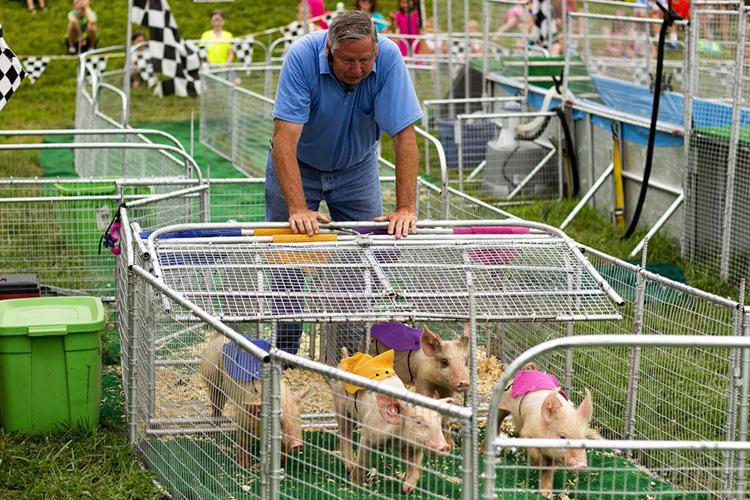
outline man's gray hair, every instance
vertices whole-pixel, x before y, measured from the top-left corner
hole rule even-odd
[[[330,49],[342,42],[346,42],[363,40],[370,37],[377,46],[377,34],[370,16],[366,12],[360,11],[347,11],[338,14],[329,27],[327,44]]]

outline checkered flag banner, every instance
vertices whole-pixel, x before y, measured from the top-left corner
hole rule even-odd
[[[199,73],[201,65],[199,50],[196,45],[181,38],[177,24],[172,14],[167,0],[133,0],[132,22],[149,28],[149,40],[148,45],[151,56],[151,63],[154,71],[169,78],[168,80],[159,81],[156,87],[156,94],[162,96],[172,95],[183,96],[197,96],[201,90]]]
[[[237,59],[241,61],[244,65],[248,66],[252,64],[253,50],[253,38],[245,38],[238,41],[233,42],[232,49]]]
[[[21,63],[6,43],[3,36],[2,25],[0,25],[0,110],[2,110],[6,103],[18,88],[26,75]]]
[[[322,20],[330,27],[331,22],[338,16],[339,12],[340,11],[334,11],[326,13],[322,16]]]
[[[98,79],[100,78],[106,68],[107,64],[107,57],[102,57],[92,56],[86,58],[85,65],[86,73],[89,75]]]
[[[151,61],[151,56],[147,46],[140,49],[134,52],[135,64],[140,76],[141,80],[147,83],[148,87],[154,87],[157,83],[157,79]]]
[[[299,37],[305,34],[304,25],[300,21],[295,21],[285,26],[281,27],[281,31],[283,38],[291,40],[295,40]]]
[[[23,66],[31,83],[33,84],[40,78],[42,74],[45,70],[50,60],[48,57],[28,57],[23,60]]]

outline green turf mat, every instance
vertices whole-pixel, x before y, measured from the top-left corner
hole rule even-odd
[[[198,121],[195,124],[194,158],[201,169],[204,176],[207,174],[207,167],[210,167],[210,174],[212,178],[242,178],[247,176],[245,174],[234,167],[231,162],[218,155],[200,143],[198,139]],[[190,147],[190,120],[182,121],[138,124],[133,126],[135,128],[156,129],[170,134],[176,138],[189,153]],[[172,142],[158,136],[149,136],[149,139],[157,143],[169,144]]]
[[[173,496],[178,497],[193,492],[204,498],[230,495],[235,498],[246,498],[260,494],[260,479],[258,466],[250,470],[239,469],[234,461],[234,448],[228,436],[215,439],[181,438],[149,441],[145,452],[160,483],[168,486]],[[367,485],[364,491],[354,488],[347,482],[345,472],[337,450],[337,436],[331,432],[305,432],[306,446],[302,454],[289,457],[284,465],[285,473],[281,485],[282,498],[369,498],[370,492],[390,498],[424,498],[417,492],[407,497],[401,493],[401,481],[396,477],[404,468],[389,457],[394,451],[388,450],[386,455],[378,453],[373,456],[372,466],[389,479],[380,478]],[[673,485],[654,478],[643,469],[609,451],[592,450],[588,454],[591,471],[577,477],[563,469],[556,469],[553,488],[595,492],[609,498],[616,498],[626,492],[635,494],[634,498],[706,498],[699,495],[686,495]],[[429,488],[432,493],[429,497],[461,498],[461,459],[454,454],[452,458],[425,457],[425,469],[419,484],[423,488]],[[526,469],[527,460],[508,451],[499,458],[497,473],[497,487],[506,491],[501,498],[542,498],[522,491],[528,488],[534,490],[538,485],[538,471]]]
[[[622,273],[620,266],[610,265],[605,265],[596,269],[608,283],[609,282],[626,301],[632,302],[635,297],[636,275],[633,273]],[[672,288],[665,287],[662,284],[649,281],[646,287],[645,303],[662,302],[669,302],[679,299],[681,294]],[[687,283],[682,269],[678,265],[665,263],[663,264],[647,264],[646,270],[681,283]],[[639,261],[629,261],[633,264],[639,264]],[[623,279],[625,282],[621,283]]]
[[[235,168],[231,163],[198,142],[197,137],[194,146],[194,158],[205,176],[208,165],[211,169],[211,178],[241,178],[246,177],[244,173]],[[79,178],[74,166],[74,150],[64,150],[41,150],[40,155],[40,164],[44,177]],[[171,134],[189,151],[190,121],[180,121],[178,122],[152,123],[135,125],[134,128],[146,128],[159,130]],[[73,136],[49,136],[45,138],[45,143],[69,143],[73,141]],[[158,136],[150,136],[149,139],[156,143],[168,144],[173,145],[171,141]]]
[[[731,126],[710,126],[708,127],[700,127],[696,129],[696,132],[707,135],[729,142],[731,134]],[[739,131],[739,142],[749,146],[750,143],[750,126],[740,126]]]
[[[43,177],[75,178],[79,177],[74,167],[74,150],[68,149],[50,150],[40,150],[40,163],[43,173]],[[69,143],[73,142],[73,136],[47,136],[44,140],[45,143]]]
[[[540,78],[529,83],[542,88],[551,88],[554,84],[552,76],[560,80],[563,72],[565,60],[564,56],[546,57],[537,56],[528,58],[528,76],[534,78]],[[596,95],[597,91],[590,79],[588,71],[585,65],[579,57],[572,57],[569,73],[571,78],[568,87],[575,94],[586,94],[590,98],[592,93]],[[507,56],[488,61],[488,71],[498,71],[507,77],[524,78],[524,56]],[[482,70],[483,60],[471,61],[472,67]]]

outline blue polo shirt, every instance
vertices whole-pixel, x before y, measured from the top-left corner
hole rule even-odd
[[[353,92],[347,92],[333,76],[325,52],[327,31],[317,31],[301,37],[291,47],[282,66],[277,91],[273,117],[290,122],[304,124],[298,145],[297,156],[299,160],[319,170],[330,171],[351,167],[359,164],[373,156],[382,130],[393,136],[422,117],[422,113],[413,85],[398,47],[395,43],[382,36],[378,36],[378,52],[371,74],[355,86]]]

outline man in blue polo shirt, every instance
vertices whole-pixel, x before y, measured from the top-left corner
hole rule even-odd
[[[311,235],[319,231],[319,222],[329,223],[328,218],[317,210],[324,199],[334,221],[389,221],[388,232],[399,238],[416,231],[416,182],[419,161],[414,123],[423,116],[413,85],[398,47],[388,39],[378,36],[368,15],[360,10],[340,13],[327,31],[317,31],[302,37],[292,45],[282,66],[273,114],[275,123],[272,149],[268,158],[266,173],[266,221],[289,221],[293,232]],[[377,146],[382,130],[392,137],[396,162],[396,210],[389,214],[382,215],[382,198],[378,176]],[[278,333],[278,348],[297,353],[301,324],[281,324]],[[272,289],[302,291],[303,279],[301,273],[290,270],[274,273]],[[302,304],[276,301],[274,310],[300,310]]]

